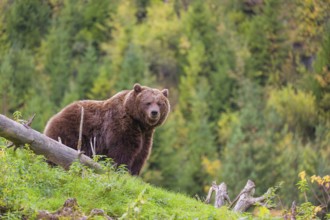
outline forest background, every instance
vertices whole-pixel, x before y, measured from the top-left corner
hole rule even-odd
[[[155,0],[109,1],[87,0],[1,0],[0,7],[0,112],[11,117],[15,111],[21,111],[26,119],[36,112],[32,127],[42,132],[50,117],[72,101],[82,99],[107,99],[122,89],[131,89],[136,82],[153,87],[169,89],[172,111],[165,125],[157,129],[154,140],[153,152],[142,174],[143,181],[172,190],[189,194],[203,196],[213,180],[226,182],[232,194],[238,194],[248,179],[255,181],[258,194],[264,193],[269,187],[284,183],[279,194],[285,206],[298,199],[297,183],[299,173],[304,170],[309,175],[325,175],[330,173],[330,4],[327,0],[181,0],[165,1]]]

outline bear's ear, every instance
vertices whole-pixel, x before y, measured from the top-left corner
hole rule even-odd
[[[136,85],[135,83],[133,88],[136,93],[140,93],[142,90],[142,86],[140,84],[136,83]]]
[[[161,91],[164,96],[167,97],[168,97],[169,92],[168,89],[165,89]]]

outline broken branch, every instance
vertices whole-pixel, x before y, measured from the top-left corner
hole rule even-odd
[[[79,136],[78,140],[77,149],[79,153],[81,152],[82,138],[83,123],[84,117],[84,109],[81,105],[81,117],[79,131]]]

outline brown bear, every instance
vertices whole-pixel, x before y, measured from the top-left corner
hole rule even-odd
[[[62,143],[72,148],[77,149],[78,140],[81,115],[81,106],[84,110],[81,150],[88,156],[92,156],[92,151],[90,143],[91,140],[96,140],[95,148],[96,154],[106,156],[112,158],[117,165],[125,164],[132,175],[139,175],[142,168],[150,153],[152,146],[153,134],[156,127],[164,123],[170,110],[170,106],[168,98],[168,89],[161,90],[135,84],[133,90],[126,90],[118,93],[109,99],[104,101],[86,100],[74,102],[63,109],[49,120],[44,131],[44,134],[55,140],[61,140]]]

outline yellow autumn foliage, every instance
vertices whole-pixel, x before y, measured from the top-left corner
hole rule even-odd
[[[318,176],[314,175],[312,177],[311,175],[311,179],[310,177],[312,183],[316,182],[318,185],[326,187],[326,189],[328,189],[329,191],[330,187],[330,175],[327,175],[323,177]]]
[[[232,134],[234,125],[238,124],[239,122],[238,114],[236,113],[223,113],[221,116],[221,117],[218,122],[218,128],[219,140],[221,143],[225,143]]]
[[[301,180],[305,180],[306,178],[306,173],[307,172],[303,171],[299,173],[299,176]]]
[[[221,163],[220,160],[216,159],[212,161],[207,158],[208,157],[202,156],[202,165],[206,172],[208,174],[214,178],[218,176],[219,176],[220,171],[221,167]]]

